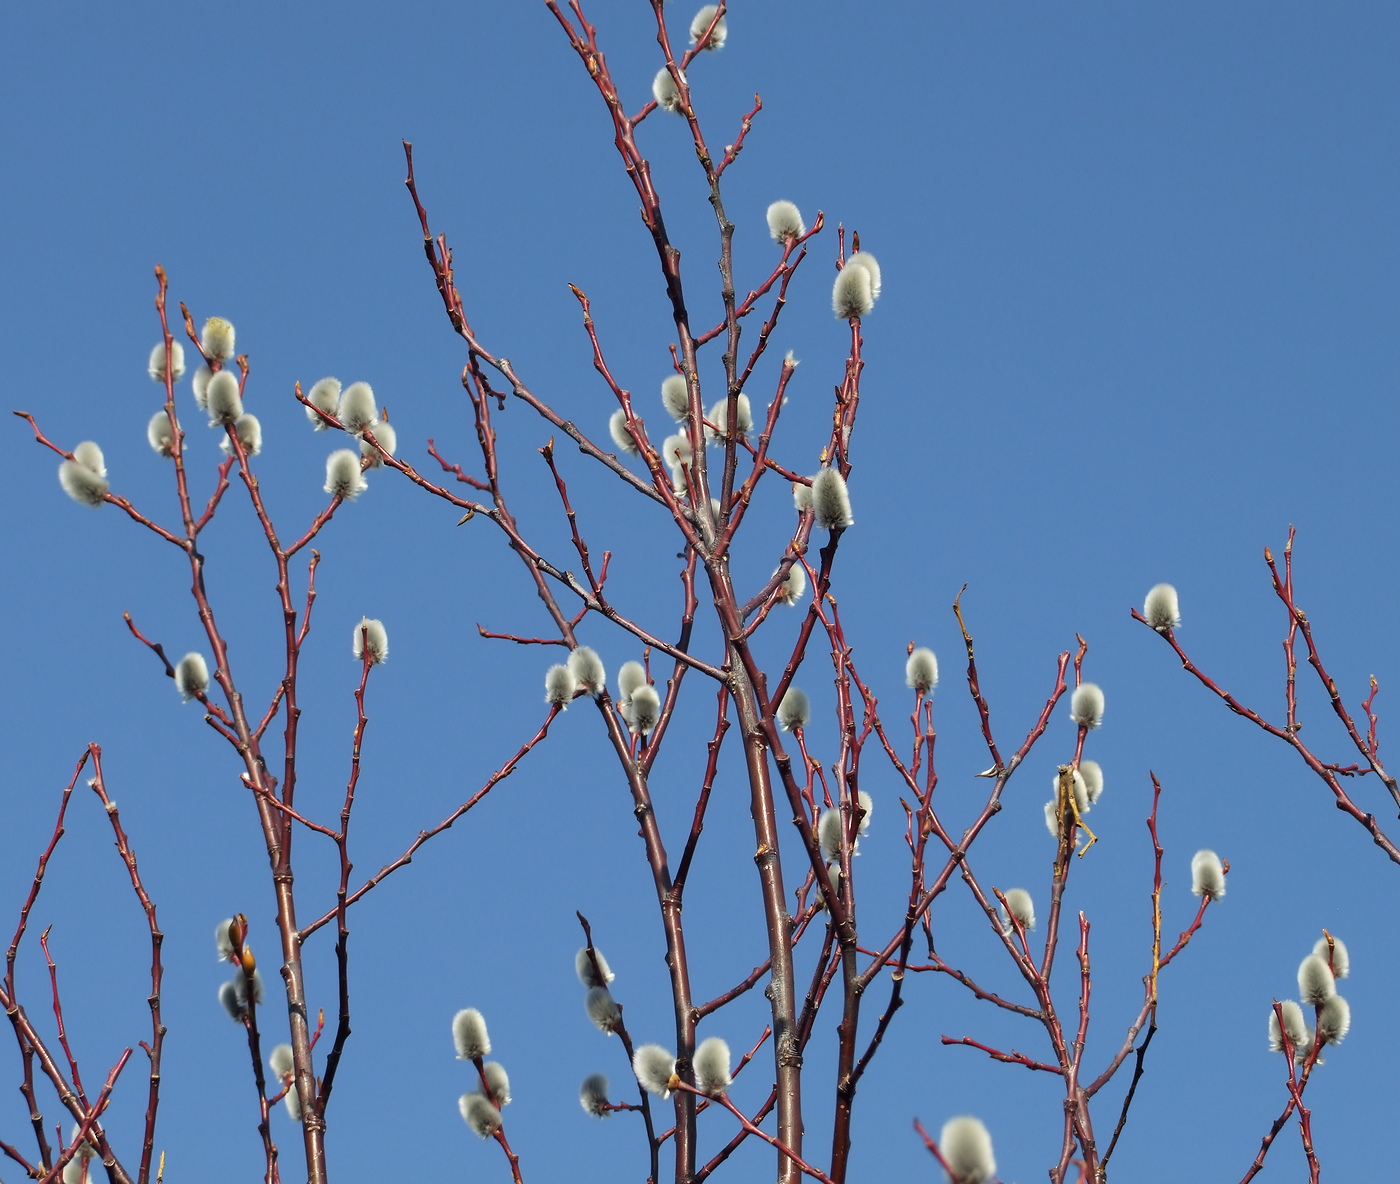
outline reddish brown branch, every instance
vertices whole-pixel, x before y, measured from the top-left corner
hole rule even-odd
[[[559,712],[558,706],[551,706],[548,716],[535,735],[522,746],[513,757],[497,770],[477,792],[434,827],[421,831],[401,856],[383,867],[362,885],[346,897],[345,906],[350,907],[394,872],[412,862],[412,858],[423,844],[449,828],[480,801],[501,781],[510,775],[535,746],[547,736],[549,728]],[[303,927],[298,936],[303,943],[308,936],[338,916],[340,905]]]
[[[1020,1064],[1030,1069],[1048,1072],[1058,1075],[1061,1071],[1059,1067],[1030,1059],[1013,1050],[1007,1054],[967,1037],[952,1038],[945,1035],[940,1038],[943,1045],[964,1045],[976,1048],[987,1053],[990,1057],[1003,1063]]]
[[[1271,571],[1275,591],[1289,611],[1289,634],[1284,644],[1288,667],[1285,690],[1289,714],[1288,726],[1279,727],[1239,701],[1198,668],[1185,652],[1170,628],[1157,630],[1182,663],[1183,668],[1234,712],[1292,747],[1314,773],[1320,777],[1334,796],[1336,807],[1358,822],[1393,862],[1400,864],[1400,850],[1379,825],[1374,816],[1358,807],[1342,786],[1334,769],[1336,762],[1324,762],[1300,739],[1300,726],[1295,719],[1296,705],[1292,688],[1292,673],[1295,663],[1292,652],[1293,636],[1301,630],[1309,651],[1309,659],[1327,691],[1333,707],[1354,745],[1385,784],[1394,799],[1400,805],[1400,786],[1382,767],[1368,737],[1361,736],[1342,702],[1334,682],[1327,673],[1316,650],[1305,614],[1294,604],[1291,583],[1291,565],[1285,578],[1279,576],[1270,551],[1266,548],[1266,561]],[[1136,608],[1130,614],[1146,626],[1146,618]],[[1287,554],[1291,555],[1292,531]]]

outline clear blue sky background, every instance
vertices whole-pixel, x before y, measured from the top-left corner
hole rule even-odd
[[[1393,1161],[1397,875],[1298,761],[1203,694],[1127,611],[1159,579],[1180,587],[1187,649],[1241,699],[1280,715],[1282,617],[1259,556],[1298,524],[1299,594],[1347,696],[1380,676],[1383,742],[1395,733],[1395,415],[1400,22],[1390,5],[838,5],[734,4],[729,45],[691,73],[711,143],[727,144],[757,90],[766,107],[726,185],[742,286],[772,267],[762,210],[780,196],[829,218],[774,341],[802,358],[778,455],[811,471],[847,336],[827,303],[838,219],[885,263],[884,297],[866,324],[868,362],[852,484],[857,524],[842,543],[837,591],[862,666],[895,721],[905,713],[902,655],[911,638],[940,652],[940,801],[951,826],[974,817],[984,768],[948,605],[962,584],[1002,745],[1014,748],[1050,687],[1056,654],[1083,633],[1109,712],[1088,750],[1108,771],[1094,851],[1075,870],[1068,905],[1091,916],[1096,993],[1087,1064],[1097,1073],[1140,1001],[1148,947],[1148,769],[1162,777],[1169,932],[1190,920],[1189,857],[1209,845],[1233,862],[1228,897],[1164,981],[1161,1027],[1114,1170],[1121,1180],[1239,1179],[1284,1100],[1281,1060],[1265,1051],[1266,1013],[1325,924],[1351,944],[1353,1031],[1308,1092],[1325,1174],[1380,1179]],[[456,378],[464,357],[442,314],[402,181],[401,137],[413,140],[434,228],[448,232],[477,330],[556,406],[603,437],[611,399],[594,374],[567,281],[586,288],[617,375],[649,407],[673,337],[653,258],[595,92],[542,4],[54,5],[15,6],[3,16],[3,391],[61,442],[100,441],[117,491],[170,521],[168,471],[142,437],[160,395],[144,374],[157,260],[196,316],[229,316],[252,360],[249,404],[265,425],[264,488],[288,534],[320,508],[326,437],[312,434],[290,390],[327,374],[371,381],[415,462],[428,435],[470,468],[475,444]],[[642,1179],[637,1123],[586,1119],[574,1094],[587,1072],[626,1079],[621,1050],[585,1023],[572,970],[578,907],[591,917],[637,1038],[670,1041],[663,946],[630,807],[592,711],[577,708],[514,779],[354,912],[354,1034],[329,1116],[334,1179],[507,1179],[502,1157],[463,1129],[454,1102],[469,1083],[447,1033],[455,1009],[480,1006],[515,1087],[507,1124],[528,1179]],[[95,738],[166,929],[167,1092],[159,1138],[172,1184],[256,1179],[261,1161],[242,1034],[218,1011],[212,925],[242,909],[258,951],[275,949],[265,856],[231,754],[124,631],[122,610],[176,654],[203,646],[180,555],[113,511],[79,508],[59,492],[52,461],[13,420],[0,485],[7,562],[0,902],[16,909],[74,759]],[[330,820],[343,788],[353,716],[350,629],[364,612],[387,622],[393,658],[376,674],[353,856],[369,873],[471,792],[538,725],[545,654],[478,639],[474,625],[536,633],[547,623],[498,533],[375,474],[325,535],[316,624],[304,663],[305,744],[299,805]],[[938,1042],[944,1032],[1046,1056],[1043,1034],[922,977],[858,1096],[854,1180],[920,1178],[934,1169],[909,1128],[969,1111],[988,1121],[1005,1181],[1041,1179],[1059,1144],[1058,1083]],[[34,922],[53,929],[72,1037],[92,1079],[146,1033],[142,925],[95,802],[79,799]],[[742,771],[726,761],[686,911],[699,995],[718,994],[763,957]],[[561,451],[592,546],[615,549],[618,599],[665,633],[678,605],[674,531],[569,450]],[[236,486],[206,540],[212,591],[249,698],[272,693],[280,654],[270,560]],[[1062,709],[976,851],[986,882],[1031,889],[1044,912],[1052,847],[1040,810],[1074,735]],[[642,129],[700,323],[718,315],[713,222],[682,124],[657,118]],[[871,761],[875,832],[861,855],[863,938],[893,934],[907,882],[895,781]],[[542,549],[568,563],[563,520],[536,455],[548,429],[515,405],[498,419],[514,508]],[[592,3],[611,66],[635,110],[659,64],[645,4]],[[942,949],[1015,999],[1025,990],[957,885],[935,913]],[[703,758],[678,734],[653,783],[670,846],[678,850]],[[792,523],[786,490],[773,486],[735,567],[748,588],[768,575]],[[813,1039],[809,1147],[827,1146],[834,1015]],[[332,903],[328,843],[300,839],[303,914]],[[110,1115],[115,1139],[133,1163],[143,1093],[137,1054]],[[1303,676],[1305,735],[1332,759],[1352,760],[1314,682]],[[707,1030],[747,1047],[767,1012],[757,992]],[[203,481],[220,458],[184,383],[178,397]],[[308,950],[311,1001],[334,1010],[328,932]],[[1300,1179],[1302,1154],[1290,1128],[1262,1180]],[[22,980],[32,1015],[46,1015],[42,962],[27,945]],[[614,670],[636,647],[591,622],[584,634]],[[802,680],[821,708],[831,700],[829,669],[818,645]],[[24,1144],[24,1108],[0,1089],[0,1137]],[[698,738],[714,702],[696,678],[683,724]],[[747,1071],[734,1097],[753,1107],[772,1079],[765,1063]],[[702,1121],[702,1153],[733,1134],[727,1115]],[[750,1151],[733,1177],[767,1179],[771,1155]],[[278,1112],[289,1180],[297,1179],[294,1129]],[[1394,812],[1371,778],[1355,790],[1383,818]],[[1116,1119],[1116,1087],[1096,1110],[1104,1137]],[[774,624],[774,658],[796,628],[792,613]],[[812,728],[815,752],[834,759],[832,731]]]

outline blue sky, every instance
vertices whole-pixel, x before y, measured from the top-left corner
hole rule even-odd
[[[710,142],[728,143],[757,90],[766,105],[725,185],[741,286],[773,266],[762,210],[780,196],[827,217],[773,342],[801,358],[778,454],[799,471],[814,469],[847,336],[828,306],[838,220],[884,263],[884,296],[865,324],[867,370],[851,487],[857,524],[843,539],[836,588],[861,668],[899,719],[905,643],[932,645],[945,664],[937,703],[942,809],[959,828],[976,814],[984,765],[948,606],[960,586],[1003,746],[1025,731],[1052,683],[1055,655],[1083,634],[1109,713],[1088,747],[1109,778],[1068,902],[1094,922],[1095,1012],[1088,1063],[1101,1066],[1139,1002],[1147,943],[1149,769],[1162,779],[1168,930],[1190,921],[1189,857],[1206,845],[1232,860],[1229,895],[1164,979],[1160,1029],[1114,1169],[1123,1179],[1240,1178],[1284,1099],[1279,1060],[1264,1049],[1269,1000],[1293,996],[1295,966],[1326,924],[1351,945],[1353,1030],[1309,1088],[1318,1153],[1328,1176],[1382,1168],[1400,1034],[1392,1003],[1396,872],[1295,758],[1208,698],[1127,611],[1159,579],[1181,589],[1184,647],[1242,701],[1281,715],[1283,619],[1260,556],[1297,524],[1298,589],[1341,690],[1355,702],[1377,675],[1383,746],[1397,670],[1394,476],[1400,19],[1385,5],[918,5],[734,4],[727,47],[691,71]],[[197,317],[227,315],[252,358],[251,403],[264,422],[263,489],[288,532],[319,510],[326,437],[312,434],[289,392],[326,374],[371,381],[415,462],[428,438],[470,467],[475,443],[456,379],[465,358],[440,309],[403,182],[401,139],[411,139],[433,226],[449,235],[475,328],[563,413],[604,438],[612,398],[594,373],[568,282],[586,289],[616,373],[646,403],[666,370],[671,318],[600,101],[543,4],[26,6],[4,15],[2,380],[9,408],[32,411],[57,442],[100,441],[116,491],[169,519],[168,472],[142,438],[159,393],[145,377],[156,261]],[[354,919],[354,1035],[330,1113],[333,1178],[507,1178],[500,1156],[461,1127],[448,1023],[458,1007],[481,1007],[515,1088],[507,1123],[527,1178],[642,1179],[641,1142],[626,1115],[601,1126],[580,1113],[574,1091],[587,1072],[625,1076],[621,1051],[586,1024],[571,967],[580,908],[612,963],[634,1035],[669,1039],[663,946],[635,825],[595,716],[577,708],[502,789],[360,906]],[[273,946],[265,857],[229,753],[124,631],[123,610],[175,654],[202,644],[179,555],[112,511],[74,506],[16,419],[0,487],[7,554],[7,762],[0,784],[0,901],[17,908],[75,758],[95,739],[166,930],[167,1093],[159,1144],[170,1151],[169,1179],[246,1180],[261,1170],[245,1054],[215,1001],[214,922],[242,909],[259,951]],[[545,655],[478,638],[475,626],[535,634],[547,623],[500,537],[381,473],[328,530],[305,676],[303,804],[328,820],[338,807],[353,720],[350,627],[364,612],[386,621],[394,654],[371,681],[365,775],[353,836],[357,870],[371,873],[478,786],[538,726]],[[858,1098],[853,1180],[932,1170],[909,1125],[978,1113],[992,1129],[1003,1180],[1039,1179],[1059,1145],[1055,1084],[937,1041],[945,1032],[1044,1056],[1043,1038],[942,983],[918,980]],[[42,902],[87,1077],[146,1034],[140,922],[93,801],[77,801]],[[763,957],[741,768],[725,763],[686,914],[701,992],[717,994]],[[207,537],[212,592],[244,684],[270,695],[279,665],[271,562],[237,487]],[[590,544],[614,549],[618,595],[664,632],[676,618],[675,531],[561,448]],[[1047,900],[1051,843],[1040,816],[1052,771],[1073,749],[1063,709],[977,849],[980,875]],[[682,124],[658,117],[641,127],[699,322],[718,318],[714,223]],[[517,405],[499,418],[513,508],[541,548],[564,557],[568,533],[536,453],[550,431]],[[863,858],[862,937],[883,942],[896,929],[906,877],[893,776],[870,773],[879,813]],[[630,108],[640,107],[659,62],[646,4],[589,6]],[[688,821],[713,700],[696,683],[656,787],[668,837]],[[935,912],[940,942],[997,990],[1023,989],[960,889]],[[734,565],[738,581],[757,588],[792,526],[785,489],[772,488]],[[1332,760],[1351,761],[1315,681],[1303,678],[1304,735]],[[304,838],[297,891],[308,914],[333,893],[329,853]],[[130,1150],[141,1111],[135,1060],[111,1113],[114,1136]],[[197,421],[185,381],[178,396],[205,483],[221,454]],[[755,992],[717,1032],[747,1048],[766,1010]],[[822,1018],[809,1060],[815,1098],[832,1065],[835,1017]],[[335,1002],[328,945],[309,949],[312,1005]],[[1287,1130],[1260,1180],[1298,1179],[1302,1152]],[[613,671],[636,647],[592,622],[583,633]],[[37,944],[21,958],[29,1009],[46,1012]],[[0,1139],[19,1141],[25,1116],[14,1091],[0,1091]],[[822,652],[806,682],[820,712],[832,699]],[[770,1080],[756,1064],[735,1099],[754,1106]],[[829,1138],[825,1100],[809,1114],[809,1147]],[[722,1115],[702,1127],[702,1151],[733,1134]],[[1367,778],[1357,800],[1387,819],[1387,800]],[[790,614],[764,654],[776,661],[796,626]],[[750,1152],[735,1177],[770,1171],[769,1155]],[[770,361],[752,390],[765,403],[777,371]]]

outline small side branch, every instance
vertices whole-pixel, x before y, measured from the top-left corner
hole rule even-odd
[[[944,1046],[957,1045],[964,1045],[984,1051],[995,1060],[1005,1063],[1022,1065],[1029,1069],[1043,1071],[1058,1075],[1061,1073],[1060,1067],[1031,1059],[1013,1050],[1009,1053],[1000,1051],[967,1037],[953,1038],[945,1035],[940,1038]]]

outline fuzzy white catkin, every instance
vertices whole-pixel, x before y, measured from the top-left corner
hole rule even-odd
[[[864,251],[857,251],[848,258],[846,266],[855,266],[863,268],[870,277],[870,293],[872,302],[880,299],[882,282],[881,269],[875,257]]]
[[[100,506],[109,488],[108,482],[87,466],[75,460],[63,460],[58,469],[58,475],[61,487],[68,496],[78,503],[94,507]]]
[[[235,972],[235,976],[227,986],[231,987],[240,1009],[246,1009],[248,998],[248,985],[247,980],[240,968]],[[258,1005],[262,1005],[264,988],[260,970],[255,970],[252,977],[252,992],[253,1002]]]
[[[397,445],[397,431],[387,420],[383,420],[372,428],[371,434],[380,448],[376,448],[368,439],[361,439],[360,447],[361,455],[369,461],[370,467],[375,468],[381,467],[383,463],[380,450],[391,456],[395,453]]]
[[[100,1158],[100,1149],[92,1142],[91,1138],[85,1138],[77,1150],[77,1158],[85,1159]],[[81,1123],[74,1123],[70,1129],[69,1143],[77,1142],[81,1129]]]
[[[380,620],[363,617],[354,629],[352,647],[353,657],[359,661],[363,661],[366,645],[368,649],[371,664],[382,664],[387,658],[389,648],[386,629]]]
[[[767,224],[774,242],[784,243],[800,237],[807,231],[799,209],[792,201],[780,200],[772,203],[767,210]]]
[[[778,589],[780,597],[786,605],[791,606],[796,604],[803,596],[807,587],[807,578],[805,569],[800,561],[794,561],[790,567],[786,577]]]
[[[77,1147],[75,1155],[65,1164],[61,1178],[64,1184],[97,1184],[100,1176],[105,1179],[106,1173],[94,1161],[100,1157],[100,1150],[88,1137]],[[76,1142],[81,1128],[81,1124],[74,1124],[70,1136],[70,1143]]]
[[[339,402],[338,417],[346,431],[357,435],[378,423],[378,412],[372,387],[367,382],[355,382],[344,389]]]
[[[600,1118],[607,1117],[611,1112],[607,1110],[609,1081],[606,1075],[594,1074],[584,1079],[580,1087],[579,1096],[580,1105],[586,1113]]]
[[[1045,804],[1044,812],[1047,828],[1052,837],[1058,839],[1060,835],[1060,820],[1056,799],[1053,799]]]
[[[799,727],[805,727],[810,719],[811,712],[809,698],[805,692],[796,687],[789,687],[779,705],[777,716],[778,722],[783,729],[790,732]]]
[[[653,686],[642,686],[637,689],[630,698],[631,719],[629,725],[632,735],[649,736],[659,720],[660,706],[660,696]]]
[[[237,985],[234,981],[228,981],[221,985],[218,992],[218,998],[221,1005],[233,1020],[238,1021],[243,1018],[244,1008]]]
[[[1101,766],[1098,762],[1091,760],[1081,760],[1079,767],[1079,771],[1086,790],[1087,801],[1091,805],[1097,802],[1103,790],[1103,775]]]
[[[1091,805],[1086,781],[1081,772],[1074,769],[1071,773],[1071,783],[1075,801],[1075,805],[1080,815],[1086,814],[1090,811]],[[1052,783],[1057,794],[1059,790],[1059,775],[1057,772]]]
[[[611,416],[609,422],[609,430],[611,438],[618,449],[624,454],[630,456],[637,456],[640,450],[627,422],[627,412],[622,408],[618,408]]]
[[[268,1058],[268,1063],[271,1070],[279,1079],[283,1079],[292,1073],[294,1068],[294,1059],[292,1046],[284,1043],[276,1045],[271,1051]]]
[[[197,368],[192,376],[192,392],[198,407],[202,410],[207,410],[207,389],[213,373],[209,367],[202,365]]]
[[[935,654],[929,648],[922,647],[914,649],[909,655],[906,664],[906,685],[917,692],[927,695],[937,687],[939,676],[937,660]]]
[[[76,445],[73,451],[73,457],[75,461],[83,466],[100,478],[105,478],[107,474],[103,452],[99,445],[91,441],[84,441]]]
[[[647,677],[645,667],[638,661],[632,660],[623,664],[619,671],[618,680],[619,698],[624,701],[629,701],[638,689],[647,685]]]
[[[234,326],[224,318],[211,317],[206,320],[201,333],[201,343],[204,355],[211,359],[226,360],[234,357],[236,336]]]
[[[1297,979],[1301,999],[1304,1004],[1314,1006],[1323,1004],[1336,993],[1334,977],[1325,959],[1315,954],[1311,954],[1302,961],[1298,970]]]
[[[805,512],[812,509],[812,488],[810,484],[795,482],[793,486],[793,495],[794,505],[799,513]]]
[[[868,834],[873,815],[873,798],[865,791],[858,791],[857,799],[862,815],[858,828],[858,835],[863,837]]]
[[[1006,904],[1010,914],[1027,930],[1033,930],[1036,924],[1033,901],[1028,891],[1018,888],[1014,888],[1005,893]]]
[[[665,1099],[670,1098],[669,1082],[675,1071],[675,1059],[673,1055],[657,1044],[644,1044],[636,1050],[633,1060],[633,1069],[638,1081],[647,1091]]]
[[[621,1010],[606,986],[596,986],[589,989],[585,996],[585,1010],[590,1020],[598,1029],[606,1034],[611,1035],[621,1017]]]
[[[1286,1032],[1295,1051],[1304,1047],[1308,1042],[1307,1028],[1302,1010],[1296,1002],[1289,1000],[1280,1003],[1284,1021],[1283,1031]],[[1283,1051],[1283,1043],[1277,1014],[1271,1006],[1269,1014],[1269,1046],[1271,1051],[1278,1052]]]
[[[227,370],[222,370],[212,376],[206,389],[206,408],[211,426],[233,424],[243,413],[243,408],[237,375]]]
[[[61,1176],[62,1184],[96,1184],[97,1177],[95,1173],[91,1171],[88,1161],[79,1156],[69,1160],[65,1165]]]
[[[1194,855],[1191,863],[1192,879],[1192,886],[1191,890],[1194,895],[1208,897],[1214,900],[1222,898],[1226,893],[1226,886],[1222,863],[1218,855],[1212,850],[1202,849]]]
[[[653,98],[661,109],[677,114],[681,108],[681,95],[680,90],[668,67],[663,66],[655,76],[652,85]]]
[[[148,423],[147,432],[147,438],[151,447],[159,456],[168,457],[172,456],[174,445],[174,434],[170,424],[170,419],[166,412],[162,410],[155,413]]]
[[[204,657],[199,652],[190,652],[185,655],[176,666],[174,680],[183,702],[188,702],[207,690],[209,683],[209,671]]]
[[[1180,626],[1179,600],[1176,589],[1171,584],[1161,583],[1151,588],[1145,598],[1143,614],[1151,628],[1161,632]]]
[[[667,437],[663,442],[661,451],[663,461],[674,468],[678,465],[688,464],[693,459],[693,447],[688,436],[682,432]]]
[[[568,666],[563,664],[555,664],[548,669],[545,678],[545,699],[547,703],[567,708],[578,688],[577,680]]]
[[[851,504],[845,480],[837,469],[828,467],[819,472],[812,478],[812,498],[816,524],[820,528],[831,530],[844,529],[853,525]]]
[[[588,947],[583,947],[576,955],[575,969],[581,984],[590,988],[604,985],[614,980],[615,976],[602,953],[595,947],[593,951],[593,959],[589,958]],[[595,972],[594,965],[595,959],[597,967]]]
[[[568,659],[568,666],[578,684],[596,697],[605,690],[606,677],[604,664],[595,650],[587,646],[578,646],[571,653]]]
[[[459,1110],[468,1127],[482,1139],[490,1138],[501,1125],[500,1113],[487,1097],[479,1091],[464,1093],[459,1100]]]
[[[292,1121],[298,1123],[302,1122],[302,1114],[300,1100],[297,1090],[294,1086],[288,1090],[284,1098],[284,1104],[288,1114]]]
[[[1085,682],[1075,688],[1071,698],[1071,719],[1077,724],[1090,729],[1099,727],[1104,713],[1105,703],[1103,691],[1097,684]]]
[[[718,9],[718,5],[705,5],[699,9],[692,21],[690,28],[690,40],[692,45],[698,44],[713,20]],[[712,51],[722,49],[727,38],[727,18],[721,17],[714,25],[713,29],[701,48]]]
[[[503,1107],[511,1102],[509,1079],[507,1072],[498,1062],[490,1061],[484,1063],[483,1070],[488,1089],[488,1098],[499,1108]]]
[[[661,398],[666,411],[678,422],[683,421],[688,414],[689,406],[686,381],[683,375],[673,374],[662,381],[661,388]]]
[[[696,1051],[693,1062],[697,1087],[704,1092],[712,1095],[723,1094],[732,1082],[730,1070],[731,1056],[728,1043],[718,1037],[710,1037],[701,1042]]]
[[[260,970],[254,970],[252,977],[252,999],[254,1004],[262,1005],[264,996],[264,983]],[[246,1006],[247,994],[247,979],[241,975],[237,975],[233,982]]]
[[[864,267],[852,267],[849,262],[837,275],[833,285],[832,305],[835,316],[840,320],[866,316],[873,308],[874,301],[871,273]]]
[[[470,1060],[488,1055],[492,1050],[485,1021],[480,1011],[474,1008],[467,1008],[456,1013],[452,1023],[453,1040],[459,1059]]]
[[[1317,1032],[1319,1037],[1333,1044],[1340,1044],[1348,1033],[1351,1021],[1349,1005],[1342,996],[1334,994],[1323,1004],[1317,1020]]]
[[[838,861],[844,832],[844,822],[839,808],[834,807],[823,811],[818,826],[818,838],[824,858],[830,862]],[[856,851],[853,845],[852,854]]]
[[[215,934],[217,961],[232,961],[234,953],[233,945],[230,931],[233,924],[233,917],[220,922],[216,927]]]
[[[89,1138],[85,1138],[77,1148],[73,1157],[65,1165],[61,1178],[64,1184],[97,1184],[99,1177],[106,1179],[106,1171],[93,1161],[100,1157],[100,1150]],[[70,1143],[77,1141],[81,1128],[81,1124],[74,1124],[70,1136]]]
[[[706,437],[712,443],[723,444],[728,435],[728,397],[715,403],[710,409],[708,418],[715,426],[715,430],[706,427]],[[738,394],[736,402],[735,426],[740,437],[746,436],[752,429],[753,423],[751,403],[748,395]]]
[[[307,416],[316,431],[325,431],[329,425],[320,412],[327,416],[335,418],[338,411],[342,387],[340,381],[333,377],[327,377],[315,382],[306,398],[313,405],[305,408]]]
[[[943,1126],[939,1140],[939,1149],[957,1184],[981,1184],[994,1176],[996,1168],[990,1135],[983,1123],[976,1118],[964,1116],[951,1119]]]
[[[1313,952],[1330,965],[1335,980],[1345,979],[1349,974],[1349,954],[1345,944],[1333,935],[1331,939],[1332,947],[1329,952],[1328,936],[1324,936],[1317,941]]]
[[[361,470],[361,457],[352,449],[338,449],[331,453],[326,462],[326,481],[324,487],[324,491],[351,501],[368,487]]]
[[[232,426],[247,455],[251,456],[260,453],[262,446],[262,435],[260,422],[257,417],[249,413],[243,413]],[[229,437],[226,434],[219,447],[227,455],[231,455],[233,451]]]
[[[166,375],[166,346],[164,342],[160,342],[151,350],[148,361],[148,374],[153,381],[163,382]],[[170,354],[172,381],[178,381],[183,375],[185,368],[185,359],[183,347],[180,342],[171,340]]]

